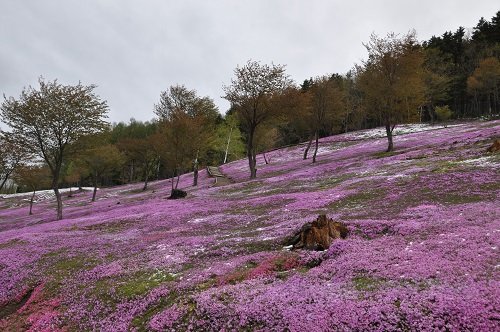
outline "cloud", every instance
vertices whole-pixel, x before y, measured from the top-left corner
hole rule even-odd
[[[222,85],[229,83],[236,65],[245,63],[249,59],[286,64],[289,74],[298,82],[312,76],[336,72],[344,73],[366,55],[361,42],[366,42],[371,32],[382,34],[392,31],[404,33],[412,28],[416,29],[421,40],[462,26],[471,27],[483,16],[488,19],[498,10],[497,1],[437,1],[423,0],[416,2],[391,0],[373,1],[278,1],[260,0],[243,2],[231,0],[193,1],[53,0],[5,0],[0,15],[0,92],[10,96],[18,96],[23,86],[34,85],[40,75],[51,80],[55,78],[66,84],[82,83],[99,85],[97,92],[110,103],[110,121],[126,121],[132,117],[143,121],[154,117],[153,106],[161,92],[173,84],[182,84],[214,99],[223,113],[228,109],[228,103],[222,99]]]

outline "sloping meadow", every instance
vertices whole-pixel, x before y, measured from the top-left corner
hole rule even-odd
[[[304,145],[266,153],[268,164],[258,155],[257,179],[249,181],[247,164],[244,159],[220,167],[233,182],[219,186],[204,172],[200,172],[200,186],[193,188],[190,174],[182,177],[179,187],[189,192],[186,199],[168,200],[170,181],[153,182],[149,191],[140,192],[141,183],[99,190],[97,203],[90,203],[91,192],[79,192],[64,198],[65,220],[55,222],[53,198],[39,199],[34,208],[34,215],[28,216],[28,202],[21,196],[0,198],[0,330],[58,331],[89,330],[111,331],[182,330],[217,331],[224,330],[327,331],[332,330],[411,331],[434,330],[496,331],[500,322],[500,257],[498,249],[500,236],[500,156],[485,152],[493,139],[500,137],[500,121],[460,123],[454,126],[407,126],[395,139],[395,153],[385,153],[386,139],[368,131],[328,137],[321,141],[317,164],[302,159]],[[314,220],[320,213],[347,224],[350,233],[346,240],[335,240],[327,252],[284,251],[284,241],[305,223]]]

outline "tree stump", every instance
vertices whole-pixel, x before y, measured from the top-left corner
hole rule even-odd
[[[487,150],[487,152],[494,153],[500,151],[500,139],[496,139],[493,143]]]
[[[333,240],[340,238],[345,239],[348,234],[348,228],[344,223],[336,222],[324,215],[319,215],[317,219],[311,223],[304,224],[299,232],[294,235],[287,243],[288,246],[292,245],[292,249],[321,250],[325,250],[329,248]]]
[[[173,189],[169,198],[170,199],[174,199],[185,198],[187,196],[187,192],[179,189]]]

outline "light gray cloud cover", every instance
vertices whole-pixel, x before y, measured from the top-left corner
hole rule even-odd
[[[154,118],[153,107],[162,91],[174,84],[182,84],[214,99],[221,112],[225,112],[229,105],[222,97],[222,85],[230,83],[234,68],[250,59],[285,64],[291,77],[298,82],[313,76],[336,72],[344,73],[366,56],[362,43],[367,41],[372,32],[382,35],[392,31],[403,34],[414,27],[420,40],[463,26],[467,28],[473,27],[483,15],[488,20],[499,10],[497,1],[434,0],[408,1],[387,0],[369,1],[324,1],[320,0],[298,1],[257,0],[251,1],[221,0],[206,1],[114,0],[2,0],[0,15],[0,93],[17,97],[25,85],[36,85],[39,75],[51,80],[56,78],[64,84],[74,84],[81,80],[84,84],[98,84],[97,93],[109,103],[111,121],[126,121],[132,117],[141,120]]]

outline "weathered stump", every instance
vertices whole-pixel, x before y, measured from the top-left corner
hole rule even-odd
[[[294,235],[286,244],[294,249],[321,250],[325,250],[329,248],[333,240],[340,238],[345,239],[349,232],[347,227],[344,223],[336,222],[324,215],[319,215],[317,219],[311,223],[304,224],[299,232]]]
[[[179,189],[173,189],[169,198],[170,199],[176,199],[185,198],[187,196],[187,192]]]
[[[500,139],[496,139],[493,143],[487,150],[487,152],[494,153],[500,151]]]

